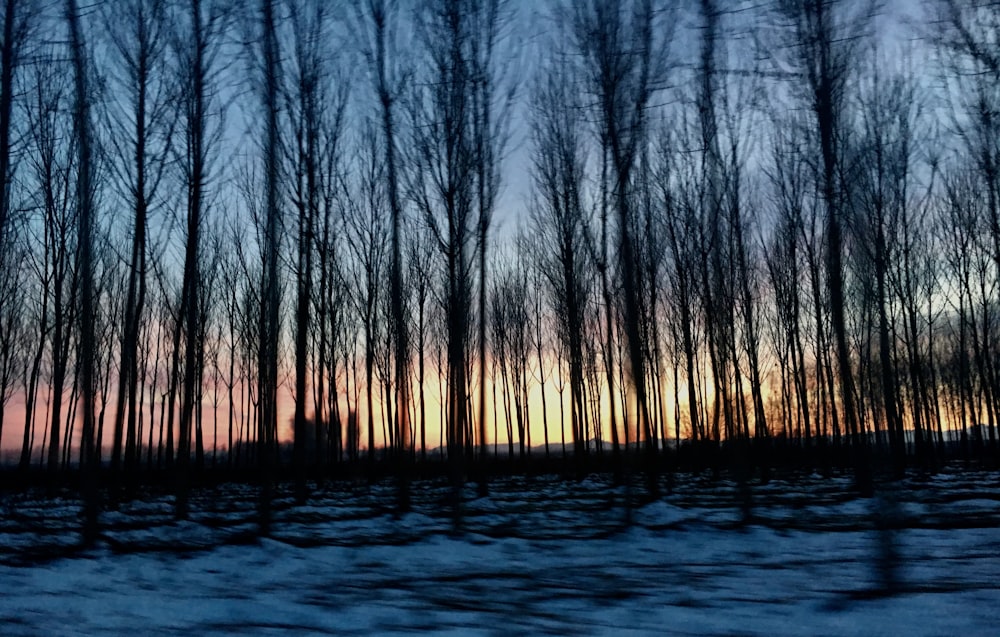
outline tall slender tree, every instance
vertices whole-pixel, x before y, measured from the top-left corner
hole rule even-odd
[[[212,104],[215,93],[213,82],[221,36],[227,27],[230,6],[218,0],[190,0],[175,26],[173,35],[174,53],[180,85],[182,115],[180,125],[184,138],[181,156],[182,181],[185,189],[184,242],[183,276],[173,344],[172,383],[175,388],[182,368],[180,411],[177,452],[177,486],[176,513],[180,518],[187,515],[187,475],[192,447],[192,434],[200,405],[195,404],[200,393],[197,386],[201,377],[199,366],[203,359],[203,345],[199,338],[202,333],[203,318],[199,301],[203,276],[202,254],[205,220],[209,199],[207,184],[209,179],[212,153],[218,143],[218,130],[210,127]],[[169,408],[172,416],[176,389],[172,389]],[[168,441],[173,434],[173,427],[168,425]],[[183,343],[183,361],[180,352]],[[168,442],[168,458],[171,450]]]
[[[391,221],[390,244],[390,302],[393,369],[393,385],[395,392],[395,407],[392,424],[395,432],[397,462],[407,463],[411,436],[409,417],[410,393],[409,371],[410,356],[403,288],[403,252],[401,235],[403,224],[403,205],[400,185],[397,144],[398,101],[405,88],[406,72],[402,69],[396,40],[400,31],[398,5],[388,0],[369,0],[366,6],[366,23],[370,24],[371,40],[364,48],[380,113],[387,196]],[[403,464],[396,469],[401,472],[400,507],[405,510],[409,507],[408,485]]]
[[[86,545],[96,541],[99,508],[96,471],[100,453],[96,446],[95,416],[96,380],[96,318],[97,309],[94,252],[94,232],[95,226],[93,178],[94,161],[90,106],[92,98],[89,87],[89,55],[76,1],[66,0],[64,11],[69,33],[69,40],[74,77],[74,130],[76,135],[77,153],[76,198],[78,229],[78,259],[80,271],[81,301],[79,325],[79,350],[83,404],[81,445],[85,495],[83,540]]]
[[[534,197],[531,216],[539,247],[552,246],[539,252],[538,265],[551,292],[551,307],[559,322],[558,335],[569,362],[570,380],[570,421],[575,456],[582,457],[587,443],[585,430],[584,359],[585,323],[589,292],[586,251],[586,218],[583,199],[585,171],[581,116],[572,89],[570,69],[564,60],[557,60],[541,72],[536,85],[532,102],[533,178]]]
[[[277,31],[274,0],[260,0],[261,69],[262,75],[259,89],[264,120],[262,155],[264,174],[264,218],[263,263],[258,354],[258,398],[260,402],[258,426],[258,456],[263,484],[259,513],[261,534],[268,535],[270,528],[270,497],[273,464],[277,461],[277,414],[279,318],[279,277],[278,266],[282,217],[279,188],[280,184],[279,107],[280,55]]]
[[[136,1],[105,14],[105,31],[119,64],[114,80],[125,97],[115,101],[108,115],[108,123],[113,133],[108,136],[114,152],[116,173],[121,183],[121,194],[133,210],[132,236],[127,288],[119,350],[119,366],[111,468],[120,470],[123,460],[126,468],[134,468],[137,460],[136,423],[140,406],[137,402],[139,387],[138,353],[140,328],[145,310],[148,282],[148,220],[150,208],[155,206],[158,188],[165,174],[176,111],[170,107],[171,99],[170,84],[162,77],[166,40],[165,36],[166,5],[158,0],[149,3]]]
[[[648,140],[648,109],[652,95],[664,78],[667,20],[658,20],[659,13],[650,0],[622,3],[605,0],[589,0],[575,5],[569,10],[574,44],[580,56],[581,72],[587,90],[594,96],[599,141],[609,161],[613,202],[618,228],[617,244],[624,296],[624,328],[628,358],[629,392],[635,396],[635,425],[651,451],[653,439],[643,355],[645,347],[640,330],[640,310],[637,244],[633,229],[633,178]]]
[[[868,443],[860,426],[855,375],[847,333],[844,258],[845,189],[842,179],[849,93],[860,49],[874,10],[874,2],[814,0],[803,2],[789,0],[780,2],[779,9],[787,21],[790,49],[789,61],[796,75],[799,94],[811,113],[815,135],[818,140],[818,181],[825,214],[826,280],[830,303],[831,324],[838,371],[838,384],[846,426],[854,447],[860,454]],[[867,461],[859,457],[857,461],[859,486],[863,489],[870,489]]]
[[[422,48],[424,74],[417,83],[421,88],[414,97],[411,111],[413,139],[413,170],[408,181],[410,196],[431,232],[445,262],[444,306],[446,321],[447,397],[444,401],[447,448],[456,514],[459,510],[459,487],[464,481],[464,456],[472,442],[469,438],[467,353],[472,325],[473,263],[476,233],[476,161],[473,135],[469,126],[473,110],[469,92],[473,71],[469,50],[471,32],[464,0],[437,0],[426,5],[417,17]]]

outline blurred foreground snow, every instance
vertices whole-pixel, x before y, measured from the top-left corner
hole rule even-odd
[[[317,491],[307,506],[296,506],[287,495],[277,501],[274,538],[239,545],[253,529],[253,493],[243,486],[204,491],[193,501],[191,521],[173,523],[167,495],[137,500],[104,515],[104,540],[97,549],[71,557],[25,561],[33,547],[72,541],[75,504],[25,496],[5,500],[0,536],[0,635],[360,635],[422,632],[461,635],[579,634],[612,635],[997,635],[1000,622],[1000,487],[995,473],[945,475],[897,486],[895,498],[901,529],[894,532],[900,590],[888,596],[870,594],[879,581],[878,501],[851,496],[846,478],[823,480],[815,477],[754,487],[754,519],[743,527],[736,485],[689,478],[668,495],[633,510],[631,527],[622,526],[625,491],[594,477],[581,483],[510,478],[492,485],[491,497],[476,499],[469,488],[462,532],[453,533],[441,485],[415,485],[415,512],[397,518],[390,513],[391,485]]]

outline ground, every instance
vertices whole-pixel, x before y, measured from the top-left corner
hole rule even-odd
[[[317,487],[307,505],[296,505],[290,492],[278,491],[272,538],[255,538],[253,489],[229,485],[196,491],[189,521],[175,522],[169,495],[147,495],[105,512],[98,547],[54,558],[76,540],[78,502],[30,493],[4,497],[0,536],[0,623],[3,635],[351,635],[414,633],[488,635],[995,635],[1000,621],[1000,473],[957,471],[882,486],[876,498],[857,498],[847,476],[800,475],[753,485],[748,519],[745,494],[735,483],[694,476],[680,477],[656,499],[597,476],[578,482],[546,477],[494,481],[488,498],[466,490],[460,529],[455,529],[444,484],[415,483],[413,513],[394,515],[392,484]]]

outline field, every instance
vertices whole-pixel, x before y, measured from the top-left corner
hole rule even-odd
[[[289,488],[277,492],[272,537],[256,538],[256,489],[232,484],[194,491],[189,520],[174,521],[171,496],[150,491],[101,513],[102,535],[96,548],[77,551],[80,506],[77,500],[33,491],[3,495],[0,525],[0,623],[3,635],[351,635],[420,633],[466,635],[574,634],[787,635],[995,635],[1000,621],[1000,473],[957,470],[882,485],[875,498],[857,498],[848,475],[789,475],[751,486],[751,502],[734,481],[680,474],[653,500],[636,480],[630,489],[600,475],[574,482],[551,476],[495,480],[487,497],[477,497],[474,485],[464,493],[460,526],[456,528],[445,483],[429,481],[413,484],[413,512],[395,515],[393,484],[336,483],[314,488],[306,506],[296,504]]]

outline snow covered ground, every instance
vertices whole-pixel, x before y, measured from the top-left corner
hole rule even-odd
[[[690,477],[678,480],[672,493],[635,508],[625,526],[625,490],[596,477],[577,483],[546,479],[509,479],[493,483],[489,498],[476,498],[468,488],[461,533],[454,533],[443,484],[415,484],[414,512],[400,517],[391,514],[392,485],[319,489],[305,506],[296,506],[287,492],[277,499],[273,539],[252,541],[254,490],[235,486],[196,492],[190,521],[173,522],[169,496],[145,497],[103,514],[103,542],[90,552],[54,559],[26,560],[40,549],[50,553],[76,540],[77,503],[24,494],[3,499],[0,523],[0,635],[353,635],[413,633],[468,635],[574,634],[615,635],[1000,635],[1000,474],[954,473],[903,482],[883,498],[863,500],[850,493],[848,478],[808,476],[753,486],[753,520],[743,527],[740,490],[733,483]],[[897,594],[875,595],[884,571],[877,566],[891,548],[899,557]],[[898,521],[901,528],[885,535],[876,529],[879,516]]]

